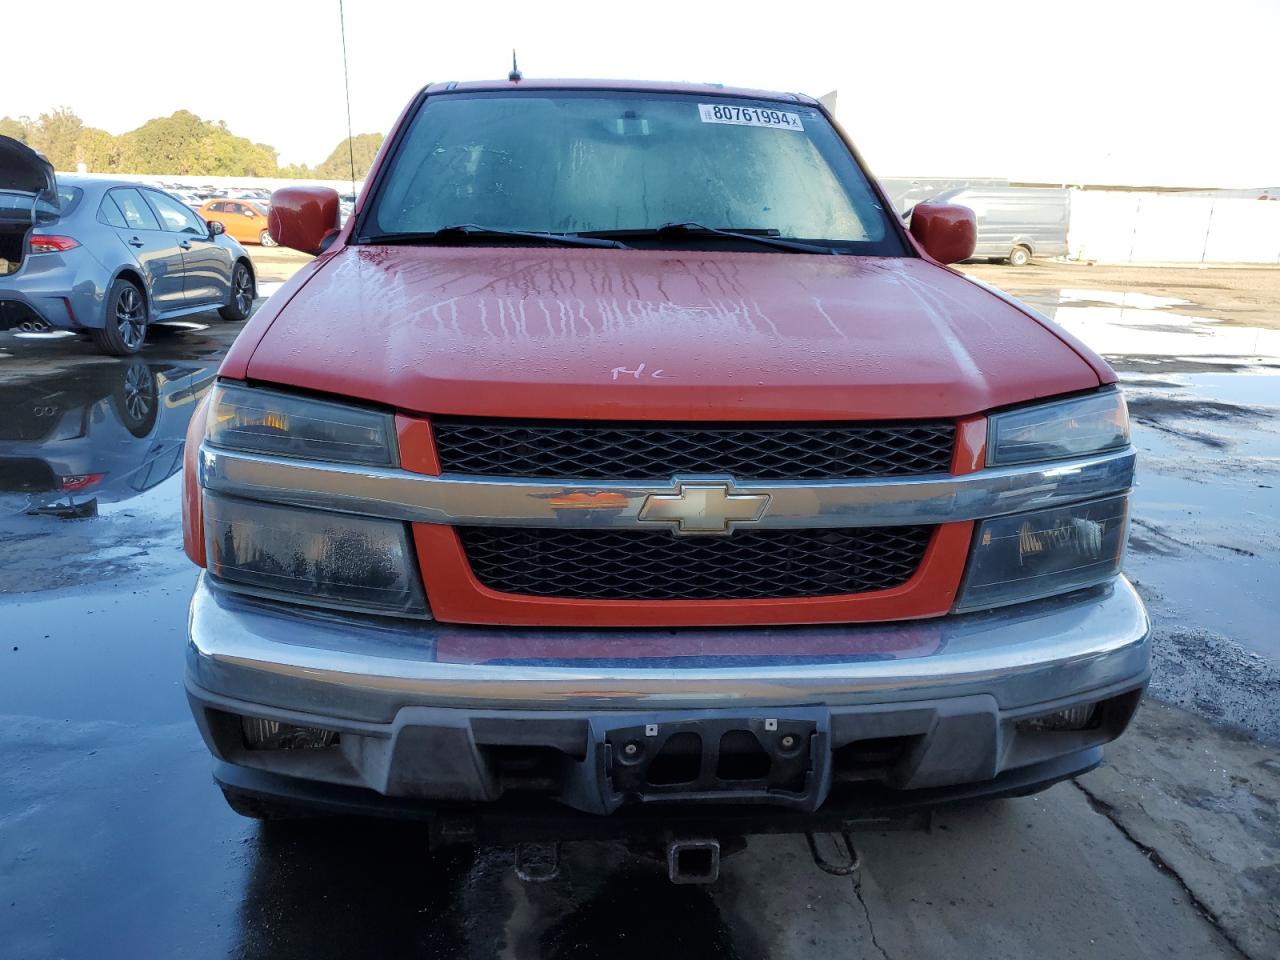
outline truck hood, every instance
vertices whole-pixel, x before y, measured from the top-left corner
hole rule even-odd
[[[366,400],[417,414],[636,420],[831,420],[957,417],[1029,399],[1096,387],[1103,364],[1065,341],[1059,331],[953,272],[921,259],[692,251],[543,248],[466,248],[350,246],[321,262],[264,331],[244,371],[224,368],[224,374]]]

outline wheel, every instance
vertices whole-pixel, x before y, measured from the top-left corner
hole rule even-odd
[[[157,379],[150,367],[140,359],[135,359],[128,364],[120,381],[114,388],[112,397],[118,415],[125,428],[135,437],[142,438],[150,434],[156,423],[159,405]]]
[[[1031,256],[1031,252],[1026,246],[1015,246],[1007,258],[1010,265],[1019,267],[1027,265]]]
[[[259,233],[259,241],[261,246],[268,247],[273,247],[277,245],[277,242],[271,236],[268,230],[264,229]]]
[[[241,261],[236,263],[233,269],[230,300],[226,306],[219,308],[219,315],[226,321],[243,321],[249,316],[256,294],[256,284],[251,270],[245,262]]]
[[[142,291],[129,280],[119,279],[112,284],[106,299],[106,313],[104,327],[92,331],[94,343],[100,351],[110,355],[121,356],[136,354],[142,347],[145,341],[148,319],[146,299]]]
[[[250,796],[222,788],[224,798],[228,805],[235,813],[250,819],[265,821],[291,820],[305,818],[305,814],[294,808],[276,801]]]

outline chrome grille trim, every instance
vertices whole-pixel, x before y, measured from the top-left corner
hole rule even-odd
[[[271,502],[424,523],[579,528],[654,529],[637,518],[647,497],[673,495],[677,483],[714,480],[732,483],[734,491],[769,495],[769,510],[749,529],[791,529],[935,524],[989,518],[1130,491],[1136,456],[1132,447],[1071,460],[985,469],[972,474],[820,481],[736,481],[724,475],[678,476],[668,483],[574,480],[537,480],[449,475],[429,476],[398,469],[336,464],[222,450],[204,444],[199,453],[200,486],[214,492]]]

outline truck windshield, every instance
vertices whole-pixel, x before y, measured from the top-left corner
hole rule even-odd
[[[431,233],[460,225],[482,225],[489,231],[519,231],[560,234],[624,233],[629,246],[674,247],[740,245],[742,241],[705,231],[659,229],[666,225],[691,223],[720,230],[751,231],[778,238],[811,241],[846,253],[904,256],[903,243],[852,155],[820,110],[798,103],[699,95],[605,92],[531,91],[448,94],[428,97],[411,122],[361,224],[360,236],[385,238],[409,233],[429,241]],[[747,244],[744,249],[783,252],[786,248]]]

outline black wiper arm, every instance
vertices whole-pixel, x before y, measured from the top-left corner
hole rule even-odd
[[[578,246],[604,248],[631,249],[619,240],[560,233],[510,230],[486,227],[469,223],[446,226],[435,231],[380,234],[361,238],[364,243],[390,244],[406,244],[512,238],[520,238],[567,246]]]
[[[640,228],[584,232],[581,236],[594,236],[603,238],[618,237],[670,236],[674,235],[691,236],[721,236],[799,252],[826,254],[838,254],[837,249],[779,237],[777,229],[730,230],[710,227],[694,222],[669,222],[654,228]]]

